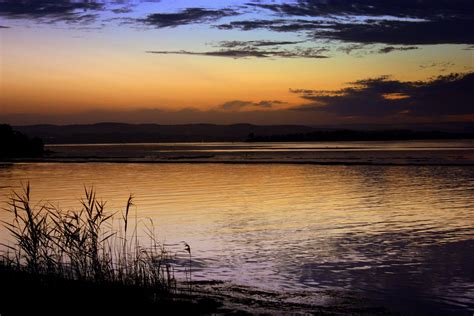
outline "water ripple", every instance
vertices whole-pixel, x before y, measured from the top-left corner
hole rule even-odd
[[[16,164],[0,169],[0,202],[5,203],[12,188],[19,189],[22,182],[31,181],[34,201],[50,200],[64,208],[76,208],[84,186],[94,185],[111,210],[122,209],[129,193],[133,193],[137,207],[132,210],[142,224],[148,216],[155,221],[160,238],[173,245],[185,240],[192,246],[194,279],[221,279],[243,284],[278,289],[353,289],[379,300],[395,296],[409,306],[416,297],[423,304],[474,310],[474,193],[474,167],[425,167],[273,165],[113,164]],[[0,212],[0,220],[8,220],[6,212]],[[0,233],[2,239],[8,238],[3,229]]]

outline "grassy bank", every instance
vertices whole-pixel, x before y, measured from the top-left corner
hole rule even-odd
[[[171,308],[177,311],[190,311],[198,306],[201,311],[215,308],[216,304],[208,301],[191,299],[191,247],[183,242],[183,249],[189,256],[189,264],[184,267],[186,277],[179,286],[174,274],[173,256],[156,238],[152,221],[145,227],[146,245],[142,245],[137,230],[138,221],[130,221],[133,198],[129,196],[124,210],[110,213],[105,210],[106,203],[99,200],[93,189],[86,189],[79,210],[64,210],[48,203],[32,206],[30,185],[27,185],[21,192],[13,192],[5,211],[11,214],[11,220],[2,224],[10,233],[13,241],[2,245],[3,250],[0,261],[0,314],[7,315],[23,314],[32,309],[38,312],[53,313],[83,313],[88,314],[92,311],[113,311],[119,313],[129,310],[138,311],[158,311]],[[61,307],[69,307],[66,311]]]
[[[115,281],[104,281],[100,282],[88,280],[78,280],[68,279],[60,275],[48,274],[37,274],[12,268],[1,263],[0,268],[0,312],[2,316],[13,315],[163,315],[212,314],[219,310],[222,304],[217,300],[201,297],[185,291],[176,291],[172,292],[159,290],[149,287],[130,285]]]

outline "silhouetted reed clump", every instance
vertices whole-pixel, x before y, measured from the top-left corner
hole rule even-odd
[[[172,264],[172,256],[156,238],[152,221],[145,229],[149,242],[146,247],[142,246],[137,231],[137,219],[134,225],[130,225],[130,211],[133,204],[133,197],[129,196],[124,212],[109,213],[105,211],[105,202],[99,201],[93,189],[85,189],[85,195],[81,202],[81,207],[79,211],[63,210],[48,203],[35,206],[31,204],[29,183],[21,193],[13,192],[6,210],[14,216],[11,222],[3,222],[6,228],[14,238],[14,244],[3,245],[5,250],[2,256],[2,265],[13,271],[38,275],[59,277],[60,279],[92,282],[96,284],[116,284],[122,286],[130,286],[168,292],[176,290],[176,281]],[[115,215],[120,215],[120,222],[114,222]],[[192,254],[189,246],[185,244],[187,253]]]

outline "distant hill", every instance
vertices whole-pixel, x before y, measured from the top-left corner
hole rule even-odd
[[[422,139],[447,139],[474,138],[474,128],[462,128],[458,130],[448,130],[442,131],[428,130],[427,126],[419,130],[399,129],[394,128],[390,130],[372,129],[361,130],[356,128],[352,129],[320,128],[297,125],[281,125],[265,126],[246,124],[223,125],[203,124],[169,125],[144,124],[106,123],[87,125],[46,125],[14,126],[15,129],[31,137],[38,137],[48,144],[110,143],[140,143],[169,142],[231,142],[244,141],[261,142],[266,141],[270,142],[285,141],[314,141],[399,140]]]
[[[39,137],[49,144],[69,143],[73,144],[78,143],[135,143],[158,142],[197,142],[204,141],[209,142],[232,141],[245,141],[249,134],[253,133],[259,135],[269,135],[312,132],[318,129],[312,127],[295,125],[261,126],[246,124],[223,125],[203,124],[169,125],[145,124],[102,123],[88,125],[45,125],[15,126],[16,129],[32,137]]]

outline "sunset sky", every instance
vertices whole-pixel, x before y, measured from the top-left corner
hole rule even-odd
[[[375,0],[223,1],[146,0],[141,1],[57,0],[0,0],[0,121],[16,124],[57,123],[90,123],[108,121],[173,124],[186,123],[229,123],[333,125],[348,124],[383,124],[474,121],[474,2],[470,0]]]

